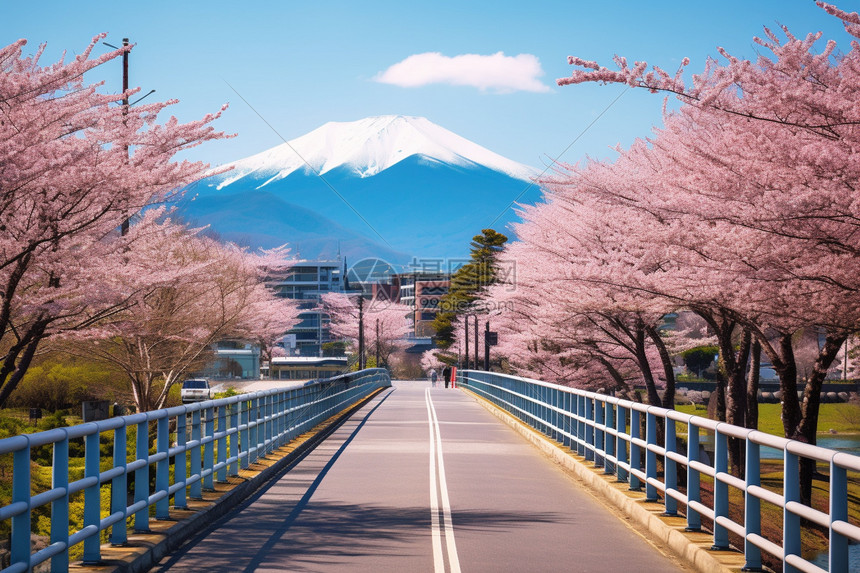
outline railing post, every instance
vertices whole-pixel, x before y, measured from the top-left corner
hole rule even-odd
[[[524,388],[519,380],[511,380],[506,386],[510,391],[516,394],[514,401],[517,407],[517,409],[514,414],[519,420],[525,422],[526,416],[524,412],[528,407],[527,401],[523,392]],[[502,393],[495,389],[494,394],[497,400],[502,401]],[[500,402],[498,405],[503,406]]]
[[[295,390],[286,390],[284,393],[284,410],[285,444],[290,442],[293,437],[293,428],[294,424],[291,410],[293,407],[293,398],[295,394]]]
[[[640,446],[632,441],[640,439],[640,433],[641,426],[640,417],[641,413],[638,409],[631,407],[630,412],[631,421],[630,422],[630,434],[631,438],[630,445],[630,468],[641,472],[641,455]],[[630,490],[637,491],[641,489],[641,482],[636,472],[630,471]]]
[[[544,432],[550,439],[555,439],[554,420],[554,415],[552,407],[553,403],[553,390],[548,387],[542,387],[541,390],[542,417],[545,422],[546,428]]]
[[[715,462],[714,491],[714,541],[713,550],[723,550],[729,548],[728,530],[716,522],[718,517],[728,517],[729,506],[728,491],[728,485],[720,478],[720,474],[728,473],[728,453],[727,436],[720,431],[718,426],[714,433],[715,441]]]
[[[227,442],[228,438],[227,433],[227,423],[226,410],[227,406],[222,404],[217,407],[217,426],[216,430],[219,434],[223,434],[217,441],[217,462],[222,465],[217,472],[216,479],[219,483],[225,483],[227,480]]]
[[[608,459],[611,457],[616,457],[615,441],[610,434],[605,434],[604,439],[606,458],[604,461],[604,474],[615,474],[616,464]],[[606,428],[614,428],[615,424],[614,417],[615,414],[614,405],[608,401],[603,402],[604,408],[604,417]]]
[[[581,394],[577,396],[577,435],[578,439],[577,446],[577,454],[586,458],[586,400],[584,395]]]
[[[274,394],[269,394],[265,397],[266,405],[265,416],[267,420],[266,423],[266,440],[265,452],[267,455],[274,451],[274,435],[275,437],[274,426],[275,422],[274,415]]]
[[[215,414],[214,407],[210,406],[205,409],[203,422],[204,426],[204,436],[207,441],[204,446],[203,455],[203,469],[207,474],[203,479],[203,491],[214,491],[214,477],[213,473],[214,463],[214,454],[215,446],[214,442]]]
[[[657,488],[649,482],[651,480],[656,480],[657,476],[656,459],[656,454],[650,447],[657,445],[656,417],[651,411],[651,407],[649,407],[646,413],[646,449],[645,453],[646,461],[646,466],[645,501],[657,501]]]
[[[202,433],[201,428],[201,410],[197,409],[192,412],[191,429],[191,440],[194,444],[190,452],[190,463],[189,480],[196,479],[189,487],[189,498],[195,500],[201,500],[203,485],[200,478],[202,473],[201,446]]]
[[[544,433],[548,435],[551,439],[555,439],[554,420],[554,412],[552,408],[553,402],[553,389],[548,387],[542,387],[542,395],[541,404],[543,405],[542,409],[542,417],[545,422],[546,429]]]
[[[585,397],[585,414],[586,420],[585,431],[586,441],[585,460],[594,462],[595,458],[595,428],[594,424],[595,420],[595,400],[589,397]]]
[[[829,529],[829,571],[833,572],[840,571],[848,571],[848,539],[834,530],[833,525],[836,521],[848,522],[847,472],[845,468],[837,466],[831,457],[830,468],[830,511],[831,525]]]
[[[240,425],[245,427],[239,431],[240,444],[241,468],[246,470],[250,463],[250,455],[249,451],[250,447],[250,401],[243,399],[240,403]]]
[[[743,571],[762,571],[761,550],[747,538],[750,534],[761,535],[761,518],[760,499],[747,490],[745,494],[745,530],[746,536],[744,544],[745,565]],[[745,440],[745,479],[747,487],[754,486],[760,486],[760,446],[752,441],[748,434]],[[838,571],[839,569],[830,569],[830,571]]]
[[[573,421],[571,416],[573,408],[572,407],[572,394],[569,392],[563,392],[563,408],[565,412],[564,421],[564,428],[565,432],[564,441],[564,446],[571,449],[574,447],[574,442],[570,436],[575,433]]]
[[[277,440],[276,444],[278,448],[285,444],[285,426],[284,403],[285,391],[280,391],[275,395],[276,399],[275,403],[276,405],[277,418],[276,431]]]
[[[292,412],[294,401],[295,390],[287,390],[285,393],[285,433],[286,431],[285,442],[290,442],[293,438],[294,416]]]
[[[52,489],[62,488],[66,490],[63,496],[51,502],[51,529],[50,538],[52,544],[58,542],[66,544],[65,550],[51,558],[51,571],[67,571],[69,564],[69,495],[68,491],[69,479],[69,440],[67,430],[62,429],[66,436],[62,440],[55,442],[53,448]]]
[[[308,408],[307,401],[308,390],[307,387],[301,387],[296,390],[295,410],[294,414],[295,418],[295,436],[299,436],[304,432],[306,423],[306,417],[301,414]]]
[[[597,426],[605,424],[605,412],[603,403],[597,398],[593,398],[594,412],[594,449],[595,453],[594,458],[594,463],[595,467],[604,467],[605,472],[605,431]]]
[[[31,493],[31,468],[29,438],[25,436],[28,441],[27,446],[14,452],[13,457],[12,503],[24,503],[28,506],[27,510],[11,518],[11,543],[10,566],[21,563],[29,565],[31,546],[31,512],[29,508]],[[30,571],[29,567],[25,570]]]
[[[690,465],[690,461],[698,461],[700,444],[699,435],[699,428],[692,421],[688,421],[687,444],[688,445],[687,452],[688,463],[687,472],[687,494],[688,503],[686,511],[687,531],[701,531],[701,517],[698,511],[691,508],[689,502],[700,502],[700,472]]]
[[[127,475],[126,471],[127,463],[127,427],[125,423],[114,430],[113,468],[122,468],[122,472],[111,480],[111,515],[121,513],[125,516],[127,509]],[[127,526],[124,518],[111,525],[110,543],[115,546],[121,546],[127,544]]]
[[[238,411],[241,403],[239,400],[229,405],[229,429],[236,429],[238,430],[229,437],[229,457],[235,459],[229,466],[228,475],[233,476],[238,475],[239,465],[238,455],[239,451],[239,443],[240,435],[238,431],[239,421]]]
[[[249,399],[249,425],[248,433],[249,439],[248,462],[250,464],[255,462],[258,456],[258,439],[257,434],[259,430],[258,410],[257,406],[259,399],[256,397]]]
[[[274,400],[276,416],[275,435],[275,449],[279,448],[285,444],[284,398],[285,394],[282,390],[273,396]]]
[[[265,402],[266,398],[263,396],[257,399],[257,415],[256,438],[256,451],[255,460],[265,457],[265,413],[266,409]]]
[[[618,403],[615,422],[617,434],[616,439],[616,457],[618,461],[616,471],[617,480],[624,482],[628,481],[628,471],[621,466],[628,462],[627,453],[627,441],[621,436],[627,433],[627,422],[626,409]]]
[[[164,457],[157,462],[156,469],[156,491],[165,493],[164,499],[159,499],[156,503],[156,512],[155,516],[157,520],[165,520],[169,519],[169,451],[170,440],[169,439],[169,417],[165,415],[157,420],[156,451]]]
[[[86,478],[95,478],[97,483],[84,489],[83,527],[94,526],[99,529],[100,522],[101,502],[99,477],[100,473],[100,432],[97,430],[85,437],[85,449],[84,474]],[[88,565],[97,564],[101,561],[100,544],[100,535],[92,535],[83,541],[83,564]]]
[[[176,441],[178,450],[174,457],[174,483],[184,483],[187,479],[187,471],[186,466],[188,458],[186,445],[187,443],[187,408],[183,406],[183,412],[177,416]],[[186,486],[176,490],[174,497],[174,508],[181,510],[187,509],[186,491]]]
[[[148,462],[134,471],[135,480],[134,497],[135,504],[142,501],[148,502],[149,494],[149,465],[148,460],[149,456],[148,421],[144,420],[136,425],[136,460],[144,460]],[[136,512],[134,518],[134,532],[149,532],[149,509],[148,504],[144,508]]]
[[[297,434],[302,435],[306,430],[313,411],[310,398],[311,392],[310,388],[306,386],[302,386],[299,390],[298,401],[296,405],[297,410],[296,411],[297,416],[296,424],[298,428]]]
[[[786,558],[790,555],[800,556],[802,548],[801,539],[800,516],[786,509],[790,501],[800,503],[799,457],[785,449],[784,454],[784,480],[783,489],[784,493],[783,520],[783,542],[784,554]],[[786,573],[795,573],[797,569],[784,561],[782,570]]]
[[[258,459],[266,456],[268,452],[267,448],[268,430],[268,395],[260,397],[259,408],[258,443]]]
[[[664,479],[665,491],[664,501],[665,507],[665,514],[669,516],[677,516],[677,500],[668,493],[671,491],[677,491],[677,462],[670,458],[670,453],[676,453],[676,430],[675,421],[668,417],[664,417],[665,431]]]

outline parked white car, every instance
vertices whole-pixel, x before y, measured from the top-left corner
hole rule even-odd
[[[211,399],[211,388],[207,379],[198,378],[185,380],[182,384],[181,393],[181,399],[183,403],[187,403],[207,400]]]

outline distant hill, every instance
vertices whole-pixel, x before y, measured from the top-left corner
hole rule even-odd
[[[350,260],[354,261],[371,255],[404,265],[409,257],[404,253],[397,252],[308,209],[288,203],[269,192],[256,190],[248,190],[238,193],[225,195],[205,194],[195,195],[191,192],[180,204],[180,211],[186,220],[193,226],[207,225],[224,240],[245,246],[271,248],[288,244],[293,253],[301,254],[303,258],[316,258],[333,259],[339,251]]]

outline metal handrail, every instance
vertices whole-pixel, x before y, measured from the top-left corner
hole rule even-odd
[[[762,570],[762,550],[783,561],[783,571],[825,571],[801,557],[801,518],[829,529],[829,572],[848,572],[848,544],[860,542],[860,528],[848,522],[847,472],[860,472],[860,457],[676,411],[527,378],[488,372],[467,370],[458,372],[459,383],[534,428],[561,443],[637,490],[644,487],[647,500],[658,501],[658,491],[662,496],[666,514],[677,515],[679,502],[686,505],[687,529],[700,531],[702,515],[713,521],[713,549],[729,548],[729,533],[735,533],[744,540],[745,570]],[[828,464],[830,468],[829,513],[800,504],[798,464],[801,457]],[[783,451],[784,475],[782,495],[761,487],[760,450],[762,446]],[[778,506],[783,510],[783,532],[781,545],[763,537],[761,530],[761,501]],[[729,474],[728,438],[742,439],[745,447],[745,477],[741,478]],[[744,524],[733,521],[729,514],[729,486],[741,491],[744,498]],[[713,432],[715,448],[713,463],[704,463],[698,458],[701,431]],[[702,502],[700,479],[703,474],[713,479],[713,501],[709,506]],[[687,426],[687,452],[677,451],[676,422]],[[677,488],[678,466],[686,467],[686,491]],[[664,422],[664,443],[657,443],[658,419]],[[663,457],[663,478],[658,477],[657,457]],[[642,416],[645,420],[645,437],[640,434]]]
[[[83,542],[83,563],[95,564],[101,560],[100,532],[109,528],[111,544],[121,545],[127,542],[127,519],[134,515],[134,531],[149,530],[149,506],[155,506],[155,520],[169,519],[169,497],[174,496],[174,508],[187,508],[187,499],[202,499],[203,490],[213,490],[215,481],[224,482],[252,463],[334,415],[355,404],[377,389],[392,385],[386,369],[375,368],[308,383],[298,387],[260,391],[7,438],[0,440],[0,455],[13,454],[12,500],[0,509],[0,521],[11,520],[10,566],[0,572],[27,571],[50,558],[52,571],[68,571],[69,548]],[[39,445],[53,448],[52,489],[31,495],[31,450]],[[45,505],[51,506],[51,544],[36,553],[31,553],[32,510]],[[69,482],[69,442],[73,439],[83,439],[85,447],[84,478]],[[69,534],[69,496],[82,491],[84,496],[82,529]],[[101,469],[100,436],[113,432],[113,466]],[[110,508],[102,508],[100,491],[103,484],[111,484]],[[128,426],[136,426],[133,460],[129,459],[127,437]],[[129,505],[127,486],[130,473],[135,479],[134,501]],[[149,426],[156,425],[155,451],[151,454]],[[150,468],[155,470],[155,488],[150,486]],[[174,476],[170,479],[170,466],[174,466]],[[172,421],[176,431],[169,431]]]

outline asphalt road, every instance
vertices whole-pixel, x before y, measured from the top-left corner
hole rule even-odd
[[[167,557],[152,571],[319,571],[466,572],[611,571],[663,572],[685,570],[597,502],[560,468],[458,389],[430,388],[427,382],[395,382],[394,388],[383,392],[358,412],[292,470],[174,554]]]

